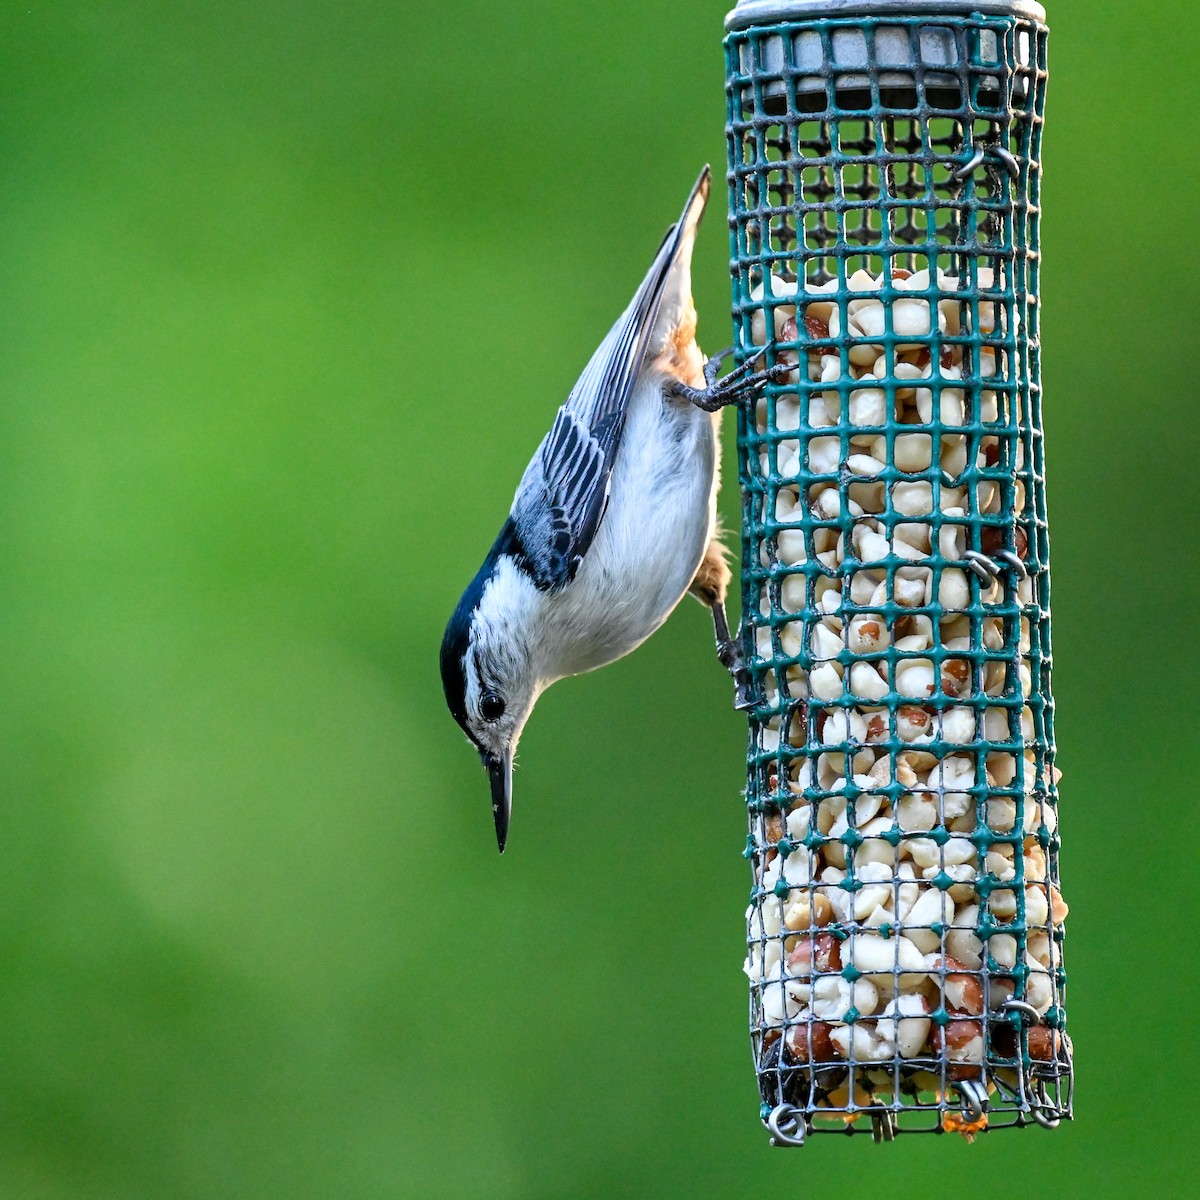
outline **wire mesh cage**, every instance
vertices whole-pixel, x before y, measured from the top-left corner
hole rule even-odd
[[[1071,1113],[1071,1064],[1064,1009],[1063,926],[1050,670],[1048,545],[1043,479],[1038,312],[1040,142],[1046,82],[1044,11],[1026,0],[749,0],[729,14],[726,43],[734,316],[740,360],[759,354],[792,370],[739,417],[739,458],[743,500],[743,634],[759,700],[751,716],[748,799],[753,887],[748,919],[751,1032],[764,1118],[778,1144],[800,1144],[812,1131],[898,1133],[1056,1124]]]

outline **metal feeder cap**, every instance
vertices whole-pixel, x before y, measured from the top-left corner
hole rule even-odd
[[[1045,23],[1045,8],[1032,0],[739,0],[738,5],[726,16],[725,29],[731,32],[755,26],[767,26],[784,22],[836,17],[880,16],[903,17],[932,17],[971,14],[1023,17]]]

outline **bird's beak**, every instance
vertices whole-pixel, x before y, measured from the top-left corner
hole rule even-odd
[[[504,852],[507,840],[511,809],[512,787],[512,751],[508,750],[501,756],[485,755],[484,760],[490,779],[493,812],[500,854]]]

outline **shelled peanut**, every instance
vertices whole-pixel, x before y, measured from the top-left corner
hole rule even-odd
[[[1014,995],[1043,1017],[1058,1003],[1056,931],[1067,911],[1046,855],[1057,826],[1032,698],[1035,578],[1016,570],[973,583],[968,552],[1030,557],[1019,392],[1004,386],[1010,366],[996,357],[1006,321],[1004,306],[979,296],[992,290],[992,272],[980,268],[969,290],[951,275],[892,270],[885,300],[880,281],[861,271],[850,277],[844,315],[833,294],[838,282],[806,287],[771,278],[774,332],[768,339],[766,309],[755,310],[752,339],[775,344],[797,390],[759,401],[756,416],[762,477],[769,480],[762,522],[780,527],[757,548],[778,589],[762,588],[755,649],[768,669],[760,747],[768,755],[785,746],[771,790],[779,809],[758,819],[756,899],[749,910],[748,962],[764,1044],[781,1039],[789,1062],[881,1064],[909,1059],[932,1080],[942,1060],[949,1079],[978,1078],[989,1046],[988,1025]],[[1028,1035],[1028,1051],[1057,1045],[1055,1032],[1041,1024]],[[791,348],[804,328],[806,349]]]

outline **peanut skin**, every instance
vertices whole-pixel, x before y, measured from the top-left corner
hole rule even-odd
[[[1053,1062],[1058,1058],[1062,1043],[1061,1035],[1055,1030],[1043,1025],[1038,1025],[1029,1029],[1027,1033],[1027,1042],[1030,1059],[1038,1061]]]
[[[809,1024],[795,1026],[788,1031],[785,1044],[790,1056],[799,1063],[828,1063],[836,1060],[838,1056],[830,1037],[832,1027],[826,1022],[814,1021]]]
[[[967,1018],[965,1014],[952,1013],[952,1019],[944,1028],[935,1024],[930,1032],[930,1046],[936,1056],[944,1055],[948,1059],[947,1078],[953,1080],[966,1080],[980,1077],[982,1069],[980,1063],[973,1061],[955,1061],[971,1054],[973,1042],[983,1037],[983,1021]]]
[[[930,975],[937,982],[942,982],[941,970],[945,969],[946,973],[943,986],[948,1008],[954,1011],[959,1011],[969,1015],[980,1015],[983,1010],[983,995],[981,981],[977,976],[967,973],[964,965],[947,954],[936,961]]]
[[[788,955],[788,964],[797,978],[803,979],[809,976],[814,965],[818,972],[827,974],[841,970],[842,965],[840,942],[829,933],[821,933],[812,938],[802,936]]]

